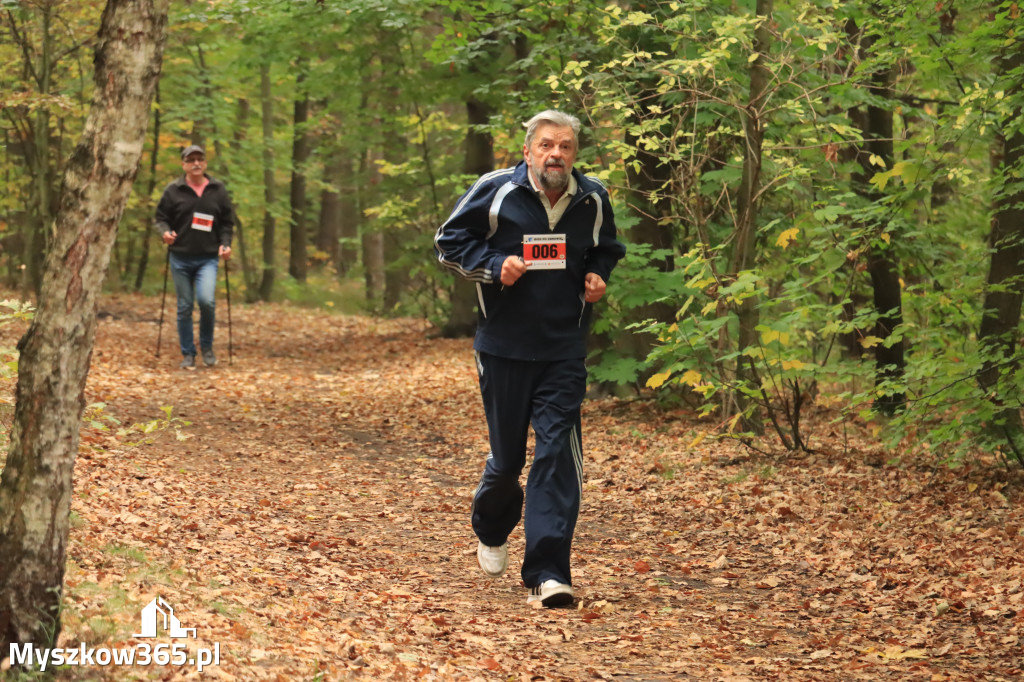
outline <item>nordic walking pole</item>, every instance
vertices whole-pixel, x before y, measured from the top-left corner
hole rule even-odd
[[[230,294],[229,269],[229,261],[225,260],[224,275],[225,273],[225,281],[227,304],[229,335],[228,347],[229,357],[229,364],[232,364],[233,359],[232,344],[232,332],[231,309]]]
[[[162,328],[164,317],[164,311],[167,289],[170,250],[168,248],[165,263],[163,285],[163,289],[159,322],[158,329],[158,336],[156,353],[155,357],[160,358],[160,350],[162,335]]]

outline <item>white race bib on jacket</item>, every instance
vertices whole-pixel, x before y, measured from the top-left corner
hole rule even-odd
[[[566,269],[566,234],[557,234],[523,235],[523,259],[530,270]]]
[[[214,219],[213,215],[196,212],[193,216],[191,228],[195,230],[207,232],[211,232]]]

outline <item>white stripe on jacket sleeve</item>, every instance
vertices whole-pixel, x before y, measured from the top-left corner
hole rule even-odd
[[[490,172],[480,177],[462,199],[450,216],[438,229],[435,235],[434,244],[438,254],[438,261],[442,266],[455,272],[461,276],[471,281],[489,283],[493,280],[493,274],[487,266],[481,266],[467,271],[460,263],[446,259],[446,253],[439,243],[449,223],[464,210],[466,206],[478,193],[484,184],[497,177],[513,174],[514,168],[506,168]]]

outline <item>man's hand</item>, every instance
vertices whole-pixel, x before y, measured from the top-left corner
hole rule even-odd
[[[509,256],[503,263],[501,269],[500,280],[504,286],[512,286],[527,270],[526,264],[520,256]]]
[[[219,248],[219,256],[227,261],[230,257],[232,250],[230,246],[221,245]]]
[[[177,236],[176,232],[172,231],[164,231],[162,238],[164,242],[169,245],[174,243]]]
[[[601,299],[606,290],[606,284],[602,277],[592,272],[586,274],[585,279],[585,301],[589,303],[594,303]]]

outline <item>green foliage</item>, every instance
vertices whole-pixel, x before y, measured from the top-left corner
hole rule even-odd
[[[483,105],[491,116],[474,131],[490,134],[498,167],[519,161],[523,119],[548,106],[579,113],[584,125],[578,166],[610,187],[622,236],[630,244],[595,318],[592,379],[694,405],[726,433],[754,439],[758,421],[788,447],[812,447],[801,427],[811,404],[840,420],[876,420],[871,407],[883,395],[907,394],[907,409],[884,423],[879,437],[889,446],[954,462],[1000,448],[1000,409],[1020,407],[1020,345],[1010,338],[999,353],[977,341],[985,291],[993,204],[1020,201],[1024,172],[990,153],[1024,126],[1024,66],[1010,59],[1021,52],[1020,9],[1015,2],[934,3],[775,1],[770,18],[758,18],[754,1],[663,0],[641,3],[554,0],[541,4],[507,0],[357,0],[350,2],[224,0],[214,3],[174,3],[161,84],[159,139],[147,141],[147,160],[121,226],[114,262],[125,284],[136,264],[160,189],[180,171],[177,148],[195,138],[211,149],[211,174],[229,179],[252,269],[259,274],[264,214],[275,217],[279,272],[287,251],[292,171],[305,173],[310,227],[317,222],[321,191],[337,189],[356,206],[344,245],[356,253],[379,236],[385,244],[387,279],[401,290],[364,302],[369,265],[359,257],[334,270],[328,254],[311,250],[314,268],[304,284],[278,273],[273,299],[346,311],[422,315],[440,324],[447,318],[452,279],[434,264],[431,242],[437,227],[473,178],[465,175],[466,102]],[[55,169],[81,125],[88,94],[87,60],[73,59],[97,20],[97,3],[58,3],[60,58],[48,89],[33,81],[27,62],[41,52],[0,45],[9,64],[1,89],[10,193],[0,201],[0,241],[32,222],[22,208],[37,205],[40,162],[20,140],[39,135],[41,120],[53,134],[47,160]],[[753,113],[764,137],[758,173],[756,256],[751,266],[735,267],[748,128]],[[869,265],[881,256],[895,264],[901,283],[901,326],[881,333]],[[293,103],[308,96],[314,105],[304,130],[314,141],[315,152],[303,168],[292,168]],[[869,151],[863,121],[872,111],[893,115],[893,158]],[[879,378],[874,350],[900,340],[908,362],[902,377]],[[41,5],[6,3],[26,39],[41,46]],[[756,344],[738,348],[738,326],[745,302],[757,308]],[[263,143],[260,69],[270,69],[272,139]],[[750,107],[751,69],[758,65],[771,76],[763,103]],[[163,249],[152,241],[147,292],[159,291]],[[3,244],[10,278],[18,276],[22,246]],[[987,361],[1000,367],[999,380],[983,392],[977,380]],[[338,158],[351,161],[351,176],[342,181],[328,167]],[[278,189],[274,203],[264,198],[265,169]],[[756,30],[768,29],[771,48],[757,52]],[[15,369],[13,350],[0,363],[9,378]],[[264,151],[272,152],[273,168],[264,169]]]
[[[677,300],[691,290],[689,285],[674,272],[662,272],[652,264],[666,257],[671,252],[661,249],[652,249],[648,244],[628,244],[627,255],[621,260],[614,271],[608,294],[598,308],[592,328],[593,333],[600,337],[611,337],[621,333],[622,321],[628,310],[640,309],[660,302]],[[649,363],[636,359],[613,344],[607,344],[591,354],[590,376],[594,381],[637,387]],[[631,221],[626,219],[624,226],[628,228]]]
[[[18,321],[25,322],[30,321],[34,314],[34,308],[31,304],[13,299],[0,301],[0,327],[6,326]],[[13,400],[1,400],[0,405],[0,469],[4,465],[9,445],[9,435],[14,413],[14,405]],[[17,377],[19,354],[17,348],[0,347],[0,380],[12,381]]]
[[[998,404],[978,388],[977,376],[986,359],[976,339],[987,257],[988,206],[1002,193],[1020,190],[1021,169],[991,168],[987,148],[993,132],[1020,128],[1020,91],[987,67],[1013,40],[1014,5],[1004,3],[991,22],[959,6],[959,18],[923,6],[913,11],[883,3],[835,6],[810,2],[774,3],[771,53],[754,53],[753,32],[758,23],[751,3],[732,7],[706,2],[658,2],[639,12],[611,5],[604,12],[599,41],[609,49],[588,60],[575,60],[546,80],[554,92],[581,97],[591,119],[601,121],[610,134],[600,140],[607,154],[642,172],[641,149],[672,169],[667,182],[642,197],[664,216],[660,222],[678,244],[669,276],[650,277],[650,264],[664,261],[643,250],[616,273],[613,301],[617,316],[625,319],[658,301],[676,314],[632,324],[657,342],[643,361],[608,354],[592,374],[598,379],[634,385],[640,380],[660,395],[695,401],[729,433],[738,434],[748,419],[763,419],[786,447],[810,447],[800,429],[802,413],[811,402],[835,410],[838,419],[873,419],[872,404],[884,395],[908,394],[908,409],[885,424],[884,441],[953,461],[991,450],[995,404],[1021,406],[1017,358],[1005,358]],[[764,130],[756,262],[750,271],[730,272],[749,80],[748,65],[760,58],[771,73],[770,88],[758,117]],[[873,329],[884,311],[874,310],[867,264],[881,252],[898,265],[901,274],[903,324],[882,338]],[[862,167],[854,152],[866,142],[849,110],[868,107],[892,111],[896,129],[895,159],[864,155]],[[875,346],[907,343],[907,370],[902,377],[879,380],[871,360]],[[755,301],[759,322],[756,345],[737,348],[738,313],[744,301]],[[864,84],[880,69],[896,67],[891,100]],[[870,196],[852,182],[867,167]],[[850,33],[850,19],[863,31]]]
[[[0,301],[0,327],[6,326],[17,321],[30,321],[34,315],[34,306],[30,303],[13,299]],[[18,351],[14,348],[0,348],[0,379],[11,379],[17,375],[18,363]]]
[[[105,403],[94,403],[87,406],[83,413],[83,425],[93,430],[112,433],[119,443],[128,447],[135,447],[154,442],[156,436],[165,431],[173,431],[176,440],[183,441],[191,437],[182,430],[192,422],[172,416],[173,406],[164,406],[160,408],[164,416],[147,421],[123,426],[119,420],[105,411],[106,407]]]
[[[284,275],[278,280],[274,300],[303,307],[319,308],[342,314],[365,314],[366,304],[360,284],[352,279],[340,279],[329,272],[312,272],[304,283]]]

